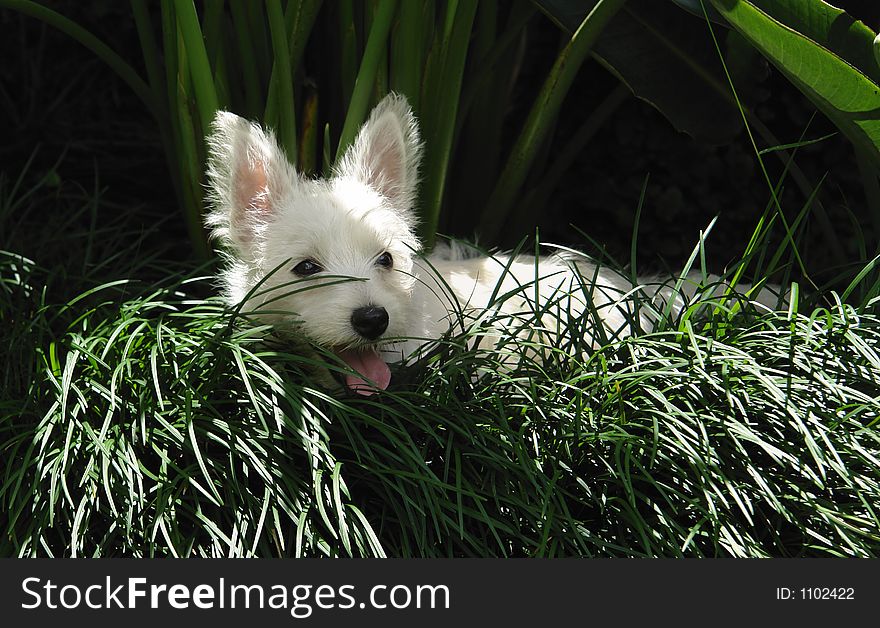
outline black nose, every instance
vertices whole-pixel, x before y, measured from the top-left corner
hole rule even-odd
[[[388,313],[384,308],[375,306],[368,306],[355,309],[351,317],[351,323],[356,332],[367,339],[372,340],[378,338],[387,329],[389,320]]]

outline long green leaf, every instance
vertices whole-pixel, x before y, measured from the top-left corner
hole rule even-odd
[[[400,6],[398,23],[392,36],[391,70],[390,83],[393,90],[406,96],[413,110],[418,114],[420,110],[420,81],[422,74],[424,59],[422,52],[424,48],[423,41],[423,21],[422,17],[423,5],[416,2],[403,2]]]
[[[753,44],[817,106],[827,117],[833,121],[858,149],[862,151],[875,167],[880,168],[880,85],[850,62],[829,49],[830,29],[812,28],[803,33],[776,19],[749,0],[710,0],[727,21]],[[798,2],[798,14],[803,20],[802,27],[813,24],[811,18],[821,17],[827,7],[822,1]],[[796,6],[777,0],[774,4],[780,6],[784,4],[793,10]]]
[[[880,83],[880,67],[873,56],[872,51],[875,34],[873,30],[844,11],[822,0],[749,0],[752,4],[779,22],[809,37],[863,72],[875,82]]]
[[[337,160],[354,139],[359,128],[365,119],[379,63],[385,61],[385,57],[381,54],[385,49],[397,5],[397,0],[382,0],[377,6],[374,20],[371,27],[367,42],[342,130],[336,156]]]
[[[289,38],[290,68],[298,68],[301,58],[323,0],[300,0],[287,10],[294,10],[292,29]]]
[[[468,0],[460,3],[451,3],[446,7],[447,13],[443,31],[435,29],[435,40],[426,66],[422,98],[422,116],[426,148],[425,177],[422,190],[422,221],[420,225],[420,236],[429,250],[433,245],[443,199],[459,108],[464,67],[477,6],[476,0]]]
[[[233,87],[230,83],[230,79],[227,64],[227,54],[226,50],[224,0],[203,0],[204,12],[203,10],[202,25],[203,37],[211,69],[218,104],[218,108],[226,105],[229,101]]]
[[[338,83],[341,89],[341,103],[343,107],[347,106],[353,92],[357,73],[358,61],[360,49],[358,45],[358,34],[356,26],[354,0],[338,0],[336,7],[338,22],[338,38],[335,50],[338,73]]]
[[[197,255],[204,260],[208,258],[208,246],[201,219],[201,189],[198,182],[201,165],[196,145],[188,103],[187,87],[189,80],[186,58],[182,53],[181,37],[172,0],[164,0],[161,4],[161,12],[165,66],[165,82],[170,132],[175,150],[170,154],[172,168],[176,173],[175,181],[177,190],[180,196],[189,234]]]
[[[730,94],[721,65],[701,14],[699,19],[689,15],[669,1],[647,0],[629,0],[624,8],[607,25],[592,51],[595,58],[630,88],[635,95],[649,103],[664,115],[677,129],[705,142],[726,144],[742,130],[742,120],[738,109]],[[596,0],[535,0],[540,8],[565,30],[573,33]],[[757,74],[748,59],[738,55],[746,70],[738,79],[737,85],[754,82]]]
[[[600,0],[586,17],[558,57],[539,94],[488,203],[481,225],[481,234],[489,241],[494,240],[507,217],[511,207],[517,197],[540,144],[544,140],[581,65],[608,22],[623,6],[627,0]]]
[[[131,5],[149,81],[149,85],[153,89],[154,99],[156,93],[162,94],[162,68],[147,7],[146,0],[131,0]]]
[[[290,161],[295,163],[297,155],[297,141],[294,98],[293,91],[293,79],[289,55],[289,50],[284,18],[280,0],[267,0],[266,6],[275,64],[270,82],[270,89],[269,100],[277,103],[276,110],[278,114],[278,138]]]
[[[302,0],[295,3],[291,3],[285,13],[284,20],[287,31],[287,43],[290,71],[294,74],[299,66],[301,57],[321,4],[323,0]],[[267,99],[263,121],[267,124],[276,125],[280,114],[278,109],[279,103],[277,98],[271,97]],[[273,64],[269,85],[269,95],[274,94],[278,92],[279,61]]]
[[[206,129],[218,108],[217,94],[214,85],[213,76],[194,3],[190,0],[178,0],[173,3],[184,44],[196,103],[199,113],[201,128]]]
[[[243,84],[245,115],[250,118],[256,118],[262,110],[262,104],[263,91],[260,86],[259,75],[259,67],[257,62],[253,40],[248,24],[246,8],[241,2],[231,2],[230,7],[232,14],[232,21],[235,32],[236,45],[241,78]]]

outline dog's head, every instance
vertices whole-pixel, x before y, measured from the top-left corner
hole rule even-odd
[[[419,246],[412,227],[421,148],[416,122],[404,97],[392,94],[378,104],[328,179],[307,180],[293,169],[271,133],[229,112],[218,112],[208,139],[209,198],[212,208],[206,221],[231,255],[224,279],[227,299],[234,305],[247,298],[244,310],[266,319],[281,330],[295,333],[314,343],[333,349],[366,378],[385,388],[391,376],[374,348],[388,339],[406,335],[413,285],[413,258]],[[349,381],[350,387],[365,394],[374,390],[361,382]]]

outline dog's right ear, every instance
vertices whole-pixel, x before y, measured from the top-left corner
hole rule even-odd
[[[207,172],[209,187],[208,199],[212,208],[206,219],[214,237],[218,237],[246,257],[254,254],[254,243],[273,220],[285,197],[290,193],[298,178],[271,133],[266,133],[257,125],[229,112],[219,111],[212,122],[210,134],[207,138],[208,157]]]

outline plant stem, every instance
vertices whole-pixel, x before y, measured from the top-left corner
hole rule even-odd
[[[397,5],[397,0],[381,0],[378,4],[352,94],[336,153],[336,160],[340,158],[344,151],[353,141],[359,128],[365,119],[377,72],[379,63],[387,59],[380,53],[384,51]]]
[[[420,225],[420,235],[426,249],[432,248],[444,196],[446,178],[457,124],[460,119],[458,115],[464,71],[464,67],[477,8],[476,0],[463,1],[454,5],[448,4],[444,32],[436,31],[435,37],[441,39],[430,52],[424,80],[425,84],[422,99],[422,113],[426,149],[425,179],[422,192],[422,221]]]
[[[195,6],[192,0],[175,0],[173,4],[177,18],[178,26],[185,48],[187,64],[189,67],[193,90],[201,124],[199,128],[206,129],[212,120],[218,108],[217,94],[214,85],[213,76]]]
[[[270,81],[270,93],[267,99],[277,101],[276,110],[279,116],[278,129],[278,136],[282,147],[292,163],[296,163],[297,151],[296,116],[293,92],[293,81],[285,23],[280,0],[267,0],[266,7],[275,64],[273,68],[272,77],[278,79]],[[271,89],[274,85],[275,91]]]
[[[239,2],[231,2],[230,7],[232,14],[232,22],[235,32],[239,66],[241,70],[240,74],[242,78],[244,91],[245,115],[250,118],[256,118],[262,111],[262,90],[259,79],[259,68],[255,54],[255,49],[252,36],[248,24],[246,8]]]
[[[485,241],[491,242],[496,239],[514,201],[517,197],[527,173],[532,164],[539,146],[544,140],[579,69],[606,25],[623,6],[627,0],[599,0],[583,21],[557,59],[534,104],[487,205],[481,224],[480,232]]]

